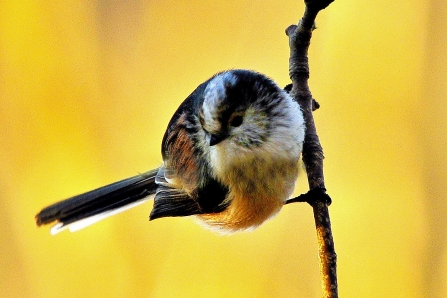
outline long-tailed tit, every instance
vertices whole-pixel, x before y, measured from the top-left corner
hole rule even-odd
[[[199,86],[179,107],[169,123],[162,142],[163,164],[158,168],[65,200],[45,208],[35,217],[38,225],[59,221],[50,231],[56,233],[68,227],[73,231],[154,197],[154,205],[150,216],[151,220],[163,217],[195,215],[206,227],[226,233],[255,228],[278,212],[292,194],[298,174],[298,162],[302,149],[305,127],[302,113],[298,104],[282,89],[270,79],[259,73],[246,70],[230,70],[217,74]]]

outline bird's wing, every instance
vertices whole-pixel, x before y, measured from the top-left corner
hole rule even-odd
[[[174,114],[165,133],[162,144],[162,154],[164,162],[157,175],[156,182],[159,186],[154,199],[154,207],[150,217],[152,219],[170,216],[185,216],[199,214],[220,212],[225,209],[228,204],[224,203],[228,193],[228,188],[224,186],[213,177],[211,171],[206,153],[205,133],[197,118],[198,110],[205,84],[202,84],[182,103]]]
[[[175,187],[173,183],[169,183],[165,175],[165,169],[163,165],[159,170],[156,179],[158,186],[154,200],[154,204],[153,209],[150,215],[150,220],[151,220],[163,217],[186,216],[203,213],[197,201],[192,198],[183,188]]]

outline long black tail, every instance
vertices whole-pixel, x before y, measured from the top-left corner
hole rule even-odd
[[[119,181],[56,203],[45,208],[38,213],[35,218],[38,226],[50,223],[54,221],[59,221],[50,231],[54,234],[70,226],[70,230],[76,230],[95,222],[103,218],[134,206],[147,200],[150,195],[154,194],[157,188],[155,181],[158,169],[154,169],[145,173]]]

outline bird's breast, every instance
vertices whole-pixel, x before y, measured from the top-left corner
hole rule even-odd
[[[293,192],[298,172],[298,158],[282,158],[278,156],[271,156],[268,158],[259,157],[254,156],[251,160],[240,163],[227,164],[227,168],[218,177],[224,184],[229,186],[229,193],[226,201],[230,202],[229,206],[222,212],[213,214],[200,215],[199,218],[209,227],[214,228],[224,233],[230,233],[239,230],[244,230],[257,227],[265,221],[275,215],[281,208]]]

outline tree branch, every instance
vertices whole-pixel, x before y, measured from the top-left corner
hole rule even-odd
[[[336,269],[336,263],[337,257],[335,251],[331,228],[328,206],[331,202],[330,198],[326,193],[323,171],[323,151],[318,137],[312,112],[317,106],[315,101],[312,97],[308,84],[309,73],[308,54],[308,49],[314,27],[315,19],[319,11],[327,7],[334,0],[305,0],[306,8],[303,16],[298,25],[291,25],[285,30],[289,38],[290,53],[289,66],[289,74],[292,81],[292,89],[290,93],[300,105],[303,112],[306,125],[306,131],[302,154],[307,174],[310,192],[288,201],[288,203],[303,201],[308,202],[313,208],[319,251],[320,266],[322,279],[323,297],[329,297],[333,298],[338,297],[338,291]]]

